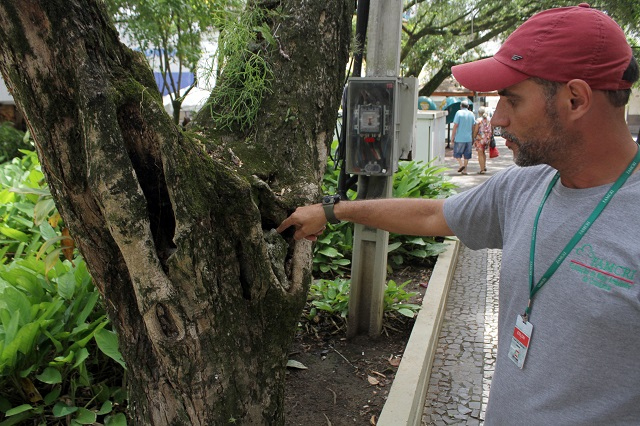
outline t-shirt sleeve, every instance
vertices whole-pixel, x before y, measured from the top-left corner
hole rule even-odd
[[[555,171],[547,166],[522,167],[512,166],[499,172],[479,186],[446,199],[444,206],[444,216],[449,227],[462,243],[474,250],[486,248],[502,248],[504,239],[514,227],[519,226],[519,215],[523,214],[531,209],[532,198],[536,198],[540,189],[540,185],[544,185]]]
[[[502,248],[502,233],[498,211],[498,203],[493,200],[497,197],[497,188],[499,184],[499,175],[496,175],[477,187],[448,198],[444,204],[444,216],[449,227],[464,245],[474,250],[485,248]]]

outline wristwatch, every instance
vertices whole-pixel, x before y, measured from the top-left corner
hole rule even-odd
[[[335,217],[334,210],[334,205],[338,203],[341,199],[340,195],[325,195],[322,200],[322,205],[324,210],[325,216],[328,222],[334,224],[340,223],[340,220]]]

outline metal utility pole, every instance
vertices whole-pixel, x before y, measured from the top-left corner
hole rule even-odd
[[[351,289],[347,333],[348,337],[364,334],[374,337],[379,336],[382,330],[383,306],[384,291],[386,283],[387,263],[388,232],[356,224],[354,230]],[[366,77],[398,77],[400,62],[400,47],[402,16],[402,0],[370,0],[366,63]],[[370,176],[360,175],[358,179],[358,199],[390,198],[392,194],[393,176]]]

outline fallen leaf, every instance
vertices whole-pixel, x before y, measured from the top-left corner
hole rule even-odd
[[[38,402],[43,400],[43,399],[37,388],[36,388],[31,380],[27,378],[20,378],[19,380],[24,393],[27,397],[29,401],[33,403]]]
[[[368,377],[368,382],[372,385],[378,385],[380,383],[375,377],[369,376]]]
[[[389,364],[395,367],[397,367],[399,366],[401,362],[401,358],[397,357],[393,357],[389,359]]]
[[[372,371],[372,375],[373,374],[377,375],[383,378],[385,378],[387,377],[383,374],[376,371]]]
[[[370,420],[370,424],[374,426],[377,424],[376,421],[375,415],[373,415]]]
[[[287,365],[288,368],[292,368],[305,370],[309,368],[305,366],[305,365],[297,361],[293,360],[288,360]]]

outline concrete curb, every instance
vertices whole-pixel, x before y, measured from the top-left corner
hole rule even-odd
[[[420,426],[431,369],[438,342],[439,334],[445,312],[447,296],[457,262],[460,244],[457,238],[444,240],[448,246],[447,251],[439,255],[438,259],[431,275],[423,301],[422,308],[418,315],[388,396],[377,424],[379,426]]]

